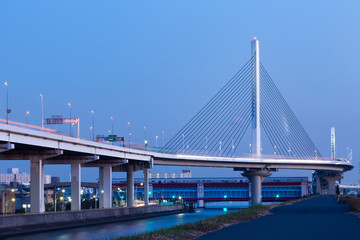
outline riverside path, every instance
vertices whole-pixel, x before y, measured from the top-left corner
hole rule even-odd
[[[360,235],[360,218],[350,212],[350,208],[345,204],[337,204],[335,198],[331,196],[320,196],[315,198],[296,203],[292,205],[278,207],[271,210],[271,214],[251,221],[233,225],[211,233],[202,236],[198,239],[204,240],[227,239],[243,239],[260,240],[267,239],[286,240],[290,239],[294,240],[319,239],[359,239]]]

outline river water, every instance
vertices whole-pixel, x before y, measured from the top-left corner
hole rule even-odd
[[[70,240],[74,239],[79,240],[100,239],[104,239],[117,236],[121,236],[137,234],[174,226],[175,225],[199,221],[204,219],[238,210],[233,208],[213,208],[209,209],[200,209],[200,212],[196,213],[183,213],[171,215],[142,219],[119,222],[104,224],[94,225],[83,227],[74,228],[41,233],[31,234],[16,237],[6,238],[11,240],[20,239],[33,239],[40,240],[44,239],[61,240]]]

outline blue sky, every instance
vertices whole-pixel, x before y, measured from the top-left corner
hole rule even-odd
[[[91,109],[95,110],[96,134],[105,134],[111,127],[110,116],[114,116],[115,134],[127,135],[127,121],[131,122],[134,141],[143,142],[144,136],[143,126],[147,126],[149,143],[154,144],[156,136],[165,130],[165,138],[169,139],[211,98],[250,57],[250,40],[256,35],[260,41],[261,60],[300,121],[324,156],[330,156],[330,126],[336,126],[338,157],[346,157],[346,147],[352,147],[356,170],[345,174],[344,183],[356,183],[358,178],[359,126],[359,78],[360,32],[358,26],[360,4],[356,1],[207,1],[33,1],[0,1],[0,82],[9,81],[10,120],[25,122],[25,112],[30,110],[29,123],[40,125],[41,117],[40,93],[44,94],[44,108],[46,117],[57,114],[69,116],[68,101],[72,102],[72,115],[81,118],[81,137],[88,137],[91,123]],[[235,172],[231,169],[191,168],[194,176],[239,176],[239,172]],[[55,167],[47,165],[44,171],[68,181],[69,166]],[[22,171],[29,171],[29,161],[0,161],[0,171],[4,172],[9,166],[20,167]],[[94,181],[97,174],[96,169],[83,169],[83,181]],[[310,176],[310,171],[280,171],[273,176],[303,175]],[[0,93],[0,117],[5,119],[5,86]],[[152,172],[179,171],[184,168],[156,167]],[[68,127],[58,128],[67,133]]]

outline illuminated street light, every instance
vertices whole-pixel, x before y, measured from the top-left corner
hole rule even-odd
[[[30,112],[28,110],[26,113],[26,124],[28,124],[28,116]]]
[[[90,126],[90,140],[92,135],[93,126]]]
[[[128,123],[128,128],[129,142],[129,147],[130,149],[131,141],[131,130],[130,125],[131,125],[129,121]]]
[[[148,144],[146,134],[146,129],[147,129],[145,125],[144,128],[145,138],[144,142],[145,146],[145,151],[146,149]]]
[[[95,136],[94,132],[95,134],[94,129],[94,110],[91,110],[92,118],[92,128],[93,132],[92,137],[93,135],[92,140],[95,141],[95,137],[93,136]]]
[[[112,120],[112,131],[111,133],[113,136],[114,132],[114,119],[111,115],[110,119]]]
[[[6,87],[7,94],[6,92],[7,98],[7,102],[6,105],[7,103],[6,112],[6,124],[8,124],[8,115],[11,111],[8,106],[8,82],[5,82],[4,84]]]
[[[71,114],[71,104],[69,101],[68,103],[70,114],[70,136],[72,136],[72,130],[71,117],[72,117]]]
[[[41,117],[41,121],[42,131],[44,127],[44,122],[43,118],[44,120],[43,113],[43,94],[40,94],[41,100],[41,115],[42,113]]]

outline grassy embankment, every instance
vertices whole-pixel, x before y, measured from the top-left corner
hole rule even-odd
[[[111,240],[138,240],[136,239],[145,240],[167,240],[173,239],[177,240],[186,239],[194,239],[209,232],[215,231],[227,226],[238,223],[243,222],[249,221],[259,217],[267,214],[269,209],[279,206],[287,205],[305,199],[305,198],[302,199],[294,200],[281,203],[273,204],[265,206],[261,205],[251,207],[234,212],[222,215],[217,216],[196,222],[179,225],[169,228],[146,233],[129,236],[111,238]]]
[[[352,211],[353,210],[355,212],[360,212],[360,199],[359,197],[351,196],[341,196],[341,201],[347,204],[348,204]]]

